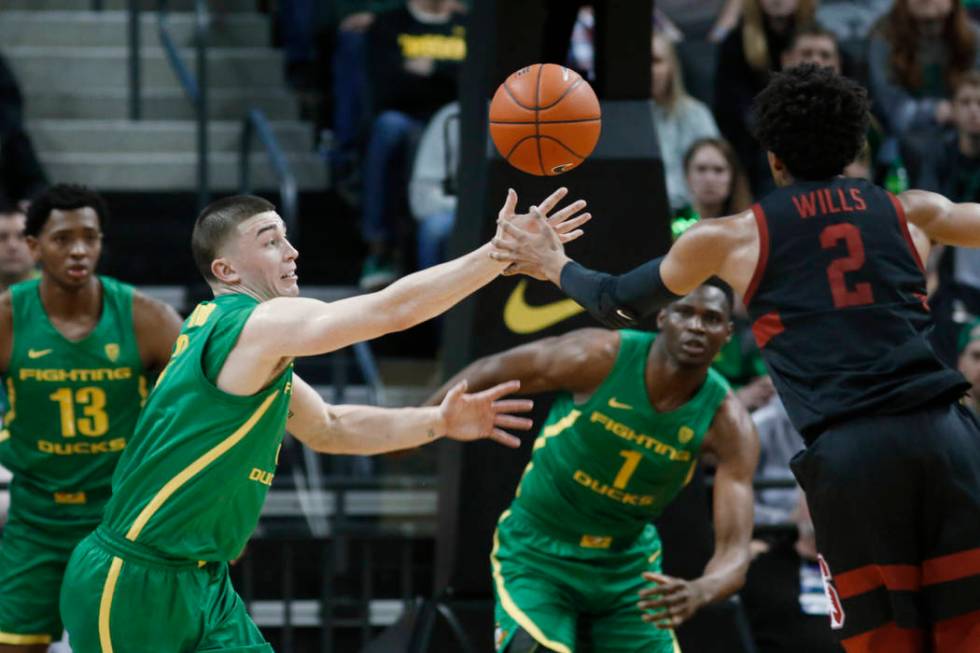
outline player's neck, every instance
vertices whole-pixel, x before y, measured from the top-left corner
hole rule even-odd
[[[215,297],[234,294],[244,295],[252,298],[261,303],[262,302],[272,298],[273,297],[266,297],[261,293],[245,286],[240,284],[239,285],[231,286],[221,283],[211,286]]]
[[[49,318],[68,320],[84,316],[91,317],[100,315],[102,308],[102,289],[101,284],[95,276],[90,277],[88,283],[77,288],[68,288],[58,284],[43,274],[39,286],[39,292],[43,307]]]
[[[655,343],[648,358],[644,377],[650,403],[659,413],[675,410],[690,401],[704,383],[707,375],[707,367],[689,367],[681,366],[667,354],[666,350]]]

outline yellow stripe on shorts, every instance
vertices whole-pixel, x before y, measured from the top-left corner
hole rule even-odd
[[[98,622],[99,637],[102,653],[113,653],[110,629],[110,615],[115,588],[123,565],[123,560],[118,557],[113,557],[104,586],[100,603]]]
[[[18,634],[0,631],[0,644],[19,645],[50,644],[53,638],[47,634]]]
[[[529,634],[539,643],[553,650],[557,653],[572,653],[571,649],[565,644],[548,639],[541,630],[516,604],[505,587],[500,563],[497,557],[499,549],[499,531],[495,530],[493,539],[494,543],[491,554],[492,570],[500,601],[506,612]],[[502,515],[498,523],[502,523],[511,514],[508,509]]]

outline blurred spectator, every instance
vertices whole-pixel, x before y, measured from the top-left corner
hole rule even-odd
[[[26,217],[23,211],[18,207],[0,199],[0,293],[11,285],[29,279],[35,274],[35,263],[27,244],[25,236]]]
[[[773,395],[766,405],[751,414],[760,438],[760,456],[755,475],[755,481],[783,481],[794,484],[786,488],[772,488],[757,490],[754,515],[756,524],[785,524],[790,520],[799,500],[800,492],[789,466],[791,458],[805,447],[801,436],[792,425],[780,399]]]
[[[942,193],[955,202],[980,202],[980,71],[973,70],[961,75],[955,83],[951,112],[954,130],[937,137],[933,134],[922,133],[908,136],[903,142],[902,157],[906,163],[912,187]],[[936,323],[933,341],[939,353],[951,364],[956,360],[956,342],[963,323],[980,314],[980,250],[936,246],[930,256],[930,272],[935,272],[938,288],[930,302]]]
[[[961,332],[958,349],[959,353],[958,368],[972,386],[964,400],[965,404],[976,414],[980,417],[980,318],[963,327]]]
[[[797,537],[784,537],[769,545],[751,563],[744,586],[740,592],[754,640],[759,653],[836,653],[844,651],[836,642],[829,623],[829,616],[833,607],[825,592],[815,540],[814,529],[803,494],[799,492],[799,502],[791,517],[797,528]]]
[[[23,101],[19,86],[13,74],[2,57],[0,57],[0,194],[17,203],[25,201],[44,188],[47,184],[46,176],[23,125]]]
[[[844,177],[857,178],[873,181],[874,176],[873,172],[871,148],[867,141],[860,151],[857,158],[844,169]]]
[[[568,58],[568,66],[590,81],[595,81],[594,41],[595,37],[595,14],[592,6],[580,7],[572,32]]]
[[[875,22],[892,7],[894,0],[862,0],[858,2],[851,0],[822,0],[816,10],[816,16],[821,25],[833,32],[838,39],[852,41],[864,41]]]
[[[694,2],[687,0],[657,0],[656,9],[668,18],[679,34],[680,38],[696,40],[704,39],[713,42],[720,42],[736,25],[741,14],[742,0],[701,0]]]
[[[750,114],[752,100],[766,85],[770,72],[780,66],[782,54],[789,44],[795,28],[813,21],[815,0],[745,0],[742,18],[736,29],[732,30],[721,44],[715,78],[714,113],[722,133],[733,146],[748,175],[753,194],[759,197],[773,187],[764,152],[751,135]]]
[[[684,178],[683,155],[695,141],[701,138],[718,136],[718,128],[708,108],[686,92],[674,47],[663,35],[655,33],[652,40],[652,82],[653,116],[661,155],[665,170],[667,193],[672,209],[679,209],[691,202]]]
[[[933,132],[949,124],[952,119],[952,107],[949,99],[958,77],[980,64],[977,27],[968,17],[960,0],[895,0],[893,7],[876,25],[870,34],[869,57],[869,86],[875,107],[888,131],[900,138],[915,130]]]
[[[279,27],[283,44],[286,79],[294,89],[305,90],[313,88],[315,84],[314,68],[316,57],[314,32],[318,21],[316,0],[279,0],[278,7]]]
[[[690,199],[690,203],[675,212],[671,227],[674,240],[700,219],[726,216],[748,209],[752,202],[747,180],[730,145],[723,139],[714,136],[697,139],[687,150],[683,159],[683,169]]]
[[[466,53],[465,30],[451,0],[408,0],[404,7],[378,14],[368,32],[368,66],[374,115],[363,166],[362,231],[370,252],[363,266],[360,284],[363,289],[378,289],[398,277],[398,219],[406,207],[406,192],[414,147],[425,124],[439,108],[456,98],[459,66]]]
[[[415,159],[409,190],[409,201],[413,215],[418,223],[417,234],[417,265],[419,269],[430,267],[445,260],[445,244],[453,228],[457,204],[457,172],[459,161],[459,102],[453,102],[440,109],[431,119],[420,140]]]
[[[834,34],[817,24],[813,23],[801,27],[796,30],[787,47],[781,55],[781,66],[783,70],[807,63],[829,68],[840,74],[842,70],[841,56],[837,40]]]

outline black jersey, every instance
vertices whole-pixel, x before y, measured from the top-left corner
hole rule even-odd
[[[900,202],[894,196],[868,182],[840,177],[816,182],[802,182],[777,190],[752,207],[759,231],[760,251],[757,267],[744,299],[753,321],[753,333],[792,422],[809,443],[828,425],[858,416],[902,413],[937,400],[959,396],[968,386],[960,374],[941,363],[927,340],[932,324],[926,299],[924,270],[912,240]]]

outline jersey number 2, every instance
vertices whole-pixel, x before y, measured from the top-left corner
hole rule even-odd
[[[848,287],[845,278],[845,273],[857,271],[865,264],[865,248],[859,229],[848,222],[827,226],[820,234],[820,241],[823,249],[835,248],[842,240],[847,246],[847,255],[833,260],[826,270],[835,308],[842,308],[872,304],[874,300],[870,283],[864,282],[857,283],[853,289]]]

